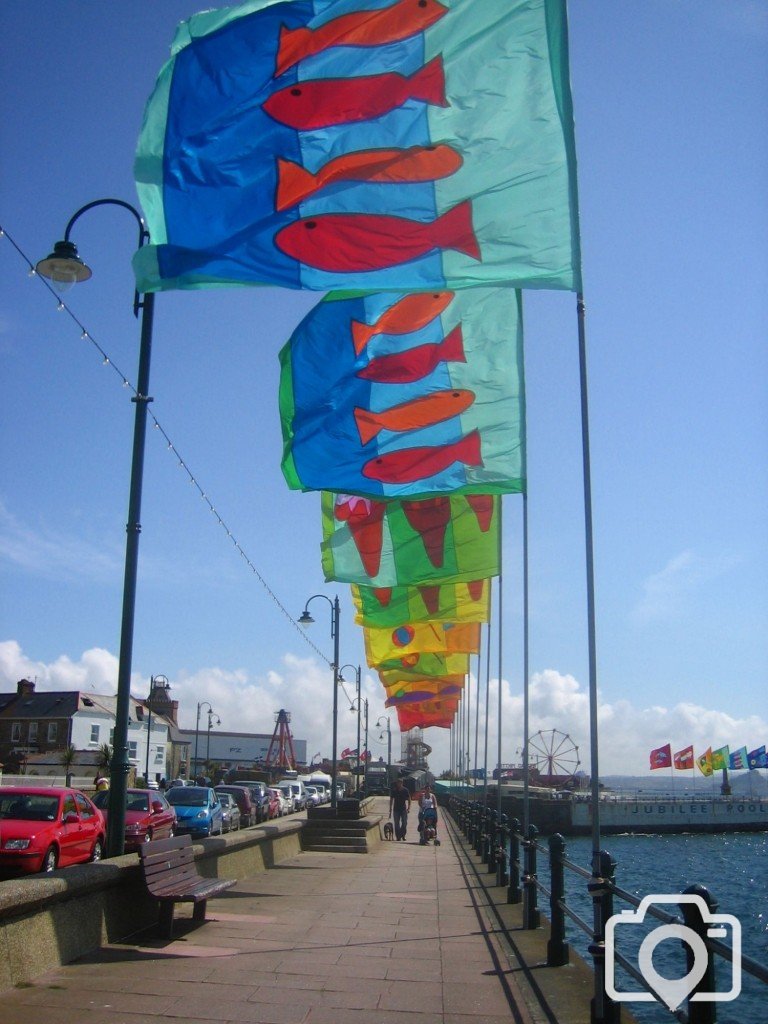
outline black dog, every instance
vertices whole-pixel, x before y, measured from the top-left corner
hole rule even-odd
[[[384,839],[388,841],[392,841],[394,837],[394,833],[393,824],[388,821],[384,824],[383,829]]]

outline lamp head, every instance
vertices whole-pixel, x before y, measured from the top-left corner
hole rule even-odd
[[[307,626],[313,624],[315,621],[306,607],[304,611],[298,620],[298,623],[303,626]]]
[[[64,292],[75,284],[88,280],[92,275],[91,269],[79,258],[76,246],[71,241],[57,241],[54,246],[54,250],[44,259],[38,262],[36,270],[40,275],[50,280],[57,291]]]

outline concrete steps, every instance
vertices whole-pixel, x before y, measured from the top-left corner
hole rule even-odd
[[[369,818],[355,820],[326,818],[322,819],[309,820],[303,825],[301,833],[301,845],[303,850],[319,852],[369,853],[369,833],[374,829],[378,839],[378,817],[375,821]]]

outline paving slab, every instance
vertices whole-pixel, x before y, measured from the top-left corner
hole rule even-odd
[[[422,847],[415,841],[376,844],[368,855],[307,851],[255,877],[246,878],[208,905],[208,921],[197,926],[187,906],[177,908],[174,940],[166,940],[155,930],[138,935],[133,942],[112,944],[76,962],[37,977],[32,984],[2,992],[2,1024],[158,1024],[170,1021],[188,1024],[356,1024],[426,1024],[576,1024],[582,1018],[554,1015],[542,986],[525,985],[526,968],[514,944],[507,941],[481,877],[472,869],[471,855],[444,816],[441,847]]]

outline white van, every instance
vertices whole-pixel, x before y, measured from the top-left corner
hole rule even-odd
[[[329,803],[331,799],[332,785],[332,777],[326,773],[320,772],[314,772],[309,775],[302,776],[301,779],[305,785],[316,787],[320,794],[322,803]]]
[[[296,779],[282,779],[277,784],[277,788],[290,795],[293,801],[293,811],[303,810],[306,805],[306,795],[303,782]]]

